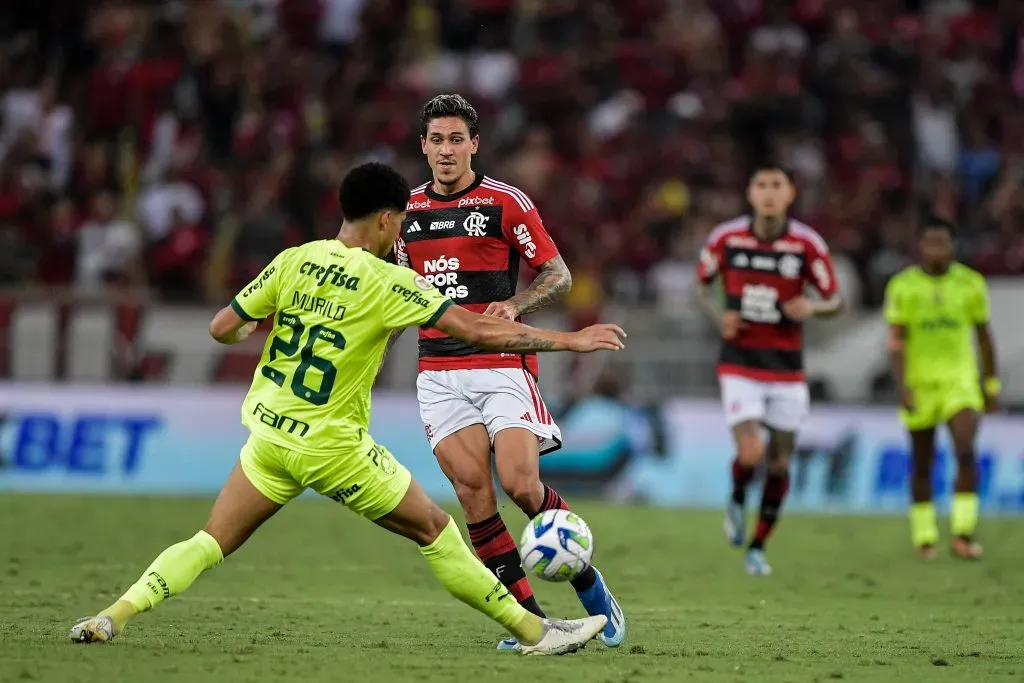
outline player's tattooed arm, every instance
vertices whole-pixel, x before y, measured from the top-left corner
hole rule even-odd
[[[706,314],[720,332],[723,339],[731,340],[737,337],[744,325],[739,311],[725,309],[716,299],[716,297],[709,284],[698,282],[696,289],[697,293],[697,304],[699,309]]]
[[[563,298],[572,288],[572,275],[560,254],[541,265],[537,277],[527,289],[505,301],[491,304],[485,314],[513,320],[520,316],[532,313],[547,307]]]
[[[625,332],[617,325],[597,324],[575,332],[563,332],[530,327],[495,316],[487,316],[473,313],[459,306],[449,306],[433,326],[440,331],[464,341],[478,348],[491,351],[527,353],[549,351],[572,351],[584,353],[600,350],[621,350],[624,346]]]
[[[719,303],[716,298],[709,285],[702,283],[698,283],[696,290],[696,302],[699,308],[715,325],[720,327],[724,313],[723,307]]]

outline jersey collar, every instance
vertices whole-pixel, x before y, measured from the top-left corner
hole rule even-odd
[[[453,194],[443,195],[434,191],[433,186],[433,179],[424,190],[424,194],[432,200],[442,202],[450,202],[455,201],[477,189],[483,181],[485,177],[482,173],[475,173],[475,179],[468,187],[461,191]]]
[[[766,242],[759,237],[754,229],[756,218],[756,214],[752,212],[749,215],[747,229],[751,236],[763,244],[771,244],[775,241],[781,240],[789,236],[791,232],[791,219],[788,214],[785,218],[783,231],[772,242]]]

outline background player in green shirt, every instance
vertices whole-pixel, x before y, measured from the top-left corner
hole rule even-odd
[[[575,333],[552,332],[470,312],[452,303],[414,271],[382,261],[395,243],[410,195],[408,184],[394,169],[377,163],[353,168],[342,184],[338,194],[345,219],[337,239],[316,241],[284,251],[211,322],[210,333],[219,343],[234,344],[246,338],[261,320],[275,313],[275,322],[242,408],[242,420],[251,434],[212,509],[207,525],[190,539],[167,548],[117,602],[104,611],[75,625],[70,634],[74,642],[105,642],[116,636],[130,619],[188,588],[202,572],[215,566],[241,546],[260,525],[308,487],[388,529],[416,542],[433,573],[452,595],[497,621],[522,643],[524,654],[559,654],[579,649],[606,626],[604,614],[573,621],[550,621],[529,613],[470,551],[451,517],[431,501],[402,464],[368,435],[371,388],[392,330],[416,325],[431,326],[479,347],[509,352],[618,350],[624,333],[615,325],[597,325]]]
[[[978,470],[974,446],[981,411],[994,412],[1000,390],[993,342],[989,329],[989,301],[987,285],[982,275],[954,260],[954,225],[934,217],[923,226],[920,237],[921,265],[908,267],[888,281],[885,298],[885,316],[889,326],[889,349],[901,399],[901,418],[910,433],[912,453],[911,509],[910,518],[912,541],[920,557],[932,558],[939,535],[933,497],[932,466],[935,453],[935,427],[947,423],[959,466],[951,510],[952,551],[961,558],[979,559],[983,550],[975,538],[978,515]],[[976,335],[984,380],[980,380],[973,341]]]

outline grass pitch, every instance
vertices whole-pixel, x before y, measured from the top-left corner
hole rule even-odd
[[[612,651],[595,642],[582,653],[560,658],[528,658],[492,650],[503,633],[482,616],[446,596],[413,547],[330,503],[298,501],[273,519],[244,548],[182,595],[137,620],[115,643],[104,646],[75,646],[65,639],[75,618],[97,612],[123,591],[162,548],[192,534],[204,521],[210,501],[158,499],[3,495],[0,504],[0,681],[45,681],[318,682],[563,681],[631,682],[650,681],[764,682],[867,681],[1024,681],[1024,526],[1018,521],[985,521],[983,531],[988,553],[982,563],[961,563],[944,554],[928,565],[910,556],[904,519],[790,516],[784,519],[769,552],[776,575],[754,579],[743,574],[741,555],[721,539],[719,513],[578,505],[597,537],[597,560],[630,620],[624,646]],[[569,586],[533,582],[550,614],[582,615]],[[508,506],[503,511],[516,536],[526,519]]]

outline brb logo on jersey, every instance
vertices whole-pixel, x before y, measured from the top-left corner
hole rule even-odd
[[[475,237],[484,237],[486,227],[490,217],[484,215],[478,211],[473,211],[464,219],[463,226],[468,236]]]

